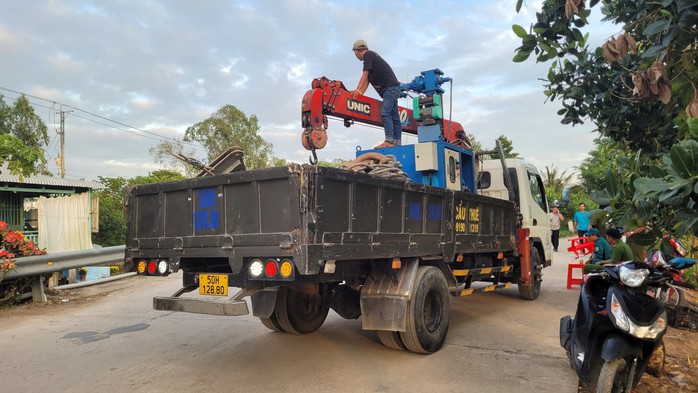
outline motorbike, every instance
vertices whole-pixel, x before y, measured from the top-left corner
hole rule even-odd
[[[617,265],[605,265],[601,272],[588,274],[582,286],[575,316],[564,316],[560,322],[560,343],[566,352],[572,367],[576,372],[582,385],[588,389],[596,389],[596,393],[630,393],[645,372],[653,352],[660,346],[667,327],[667,313],[661,301],[647,294],[650,288],[665,287],[673,278],[665,271],[652,268],[649,264],[638,262],[625,262]]]
[[[651,293],[663,303],[667,306],[683,306],[685,297],[683,288],[692,289],[696,288],[690,283],[685,281],[682,271],[691,267],[696,263],[695,259],[685,257],[686,253],[685,249],[681,243],[676,239],[668,238],[668,244],[672,247],[668,247],[668,251],[656,250],[649,254],[646,259],[646,262],[656,269],[661,270],[672,276],[672,281],[665,287],[661,287],[654,289]]]

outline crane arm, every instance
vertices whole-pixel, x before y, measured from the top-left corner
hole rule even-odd
[[[382,101],[362,95],[354,98],[351,91],[347,90],[342,82],[330,80],[325,77],[313,79],[311,89],[305,93],[302,102],[302,129],[303,127],[302,143],[305,148],[313,151],[324,148],[327,142],[328,115],[344,120],[344,125],[348,127],[355,123],[359,123],[379,126],[383,125],[380,114],[382,106]],[[414,118],[412,109],[398,107],[403,132],[416,135],[419,124]],[[449,141],[455,140],[457,131],[463,131],[463,127],[459,123],[443,120],[444,138]]]

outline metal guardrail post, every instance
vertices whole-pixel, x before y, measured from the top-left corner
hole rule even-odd
[[[46,274],[68,269],[73,269],[93,265],[99,265],[112,262],[123,261],[124,257],[125,245],[116,246],[76,251],[22,257],[15,259],[16,270],[7,272],[4,280],[8,280],[26,277],[31,277],[32,298],[34,302],[45,302],[47,299],[44,289],[44,274]]]
[[[48,301],[44,289],[44,275],[40,275],[32,278],[31,286],[32,290],[32,296],[33,302],[43,302]]]

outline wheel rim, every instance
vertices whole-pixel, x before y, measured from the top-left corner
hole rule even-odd
[[[427,330],[432,333],[437,331],[441,324],[442,319],[441,310],[441,300],[439,295],[437,291],[431,290],[427,295],[424,302],[424,308],[423,312],[424,318],[424,325]]]

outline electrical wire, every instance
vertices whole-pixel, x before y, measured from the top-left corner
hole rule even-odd
[[[154,136],[155,138],[151,137],[149,138],[163,141],[176,142],[181,143],[184,145],[197,149],[204,150],[202,147],[189,143],[177,140],[176,138],[167,137],[156,133],[138,128],[91,112],[68,104],[61,103],[11,89],[0,86],[0,90],[11,92],[15,94],[22,95],[36,99],[52,103],[53,105],[58,104],[89,115],[129,128],[133,129],[142,133]],[[81,117],[82,119],[95,122],[95,123],[111,127],[121,131],[128,132],[137,135],[148,137],[145,135],[139,134],[135,132],[126,130],[118,127],[111,126],[101,122],[83,117]],[[40,106],[47,108],[53,108],[36,103],[29,102],[33,105]],[[79,117],[75,114],[72,115]]]

